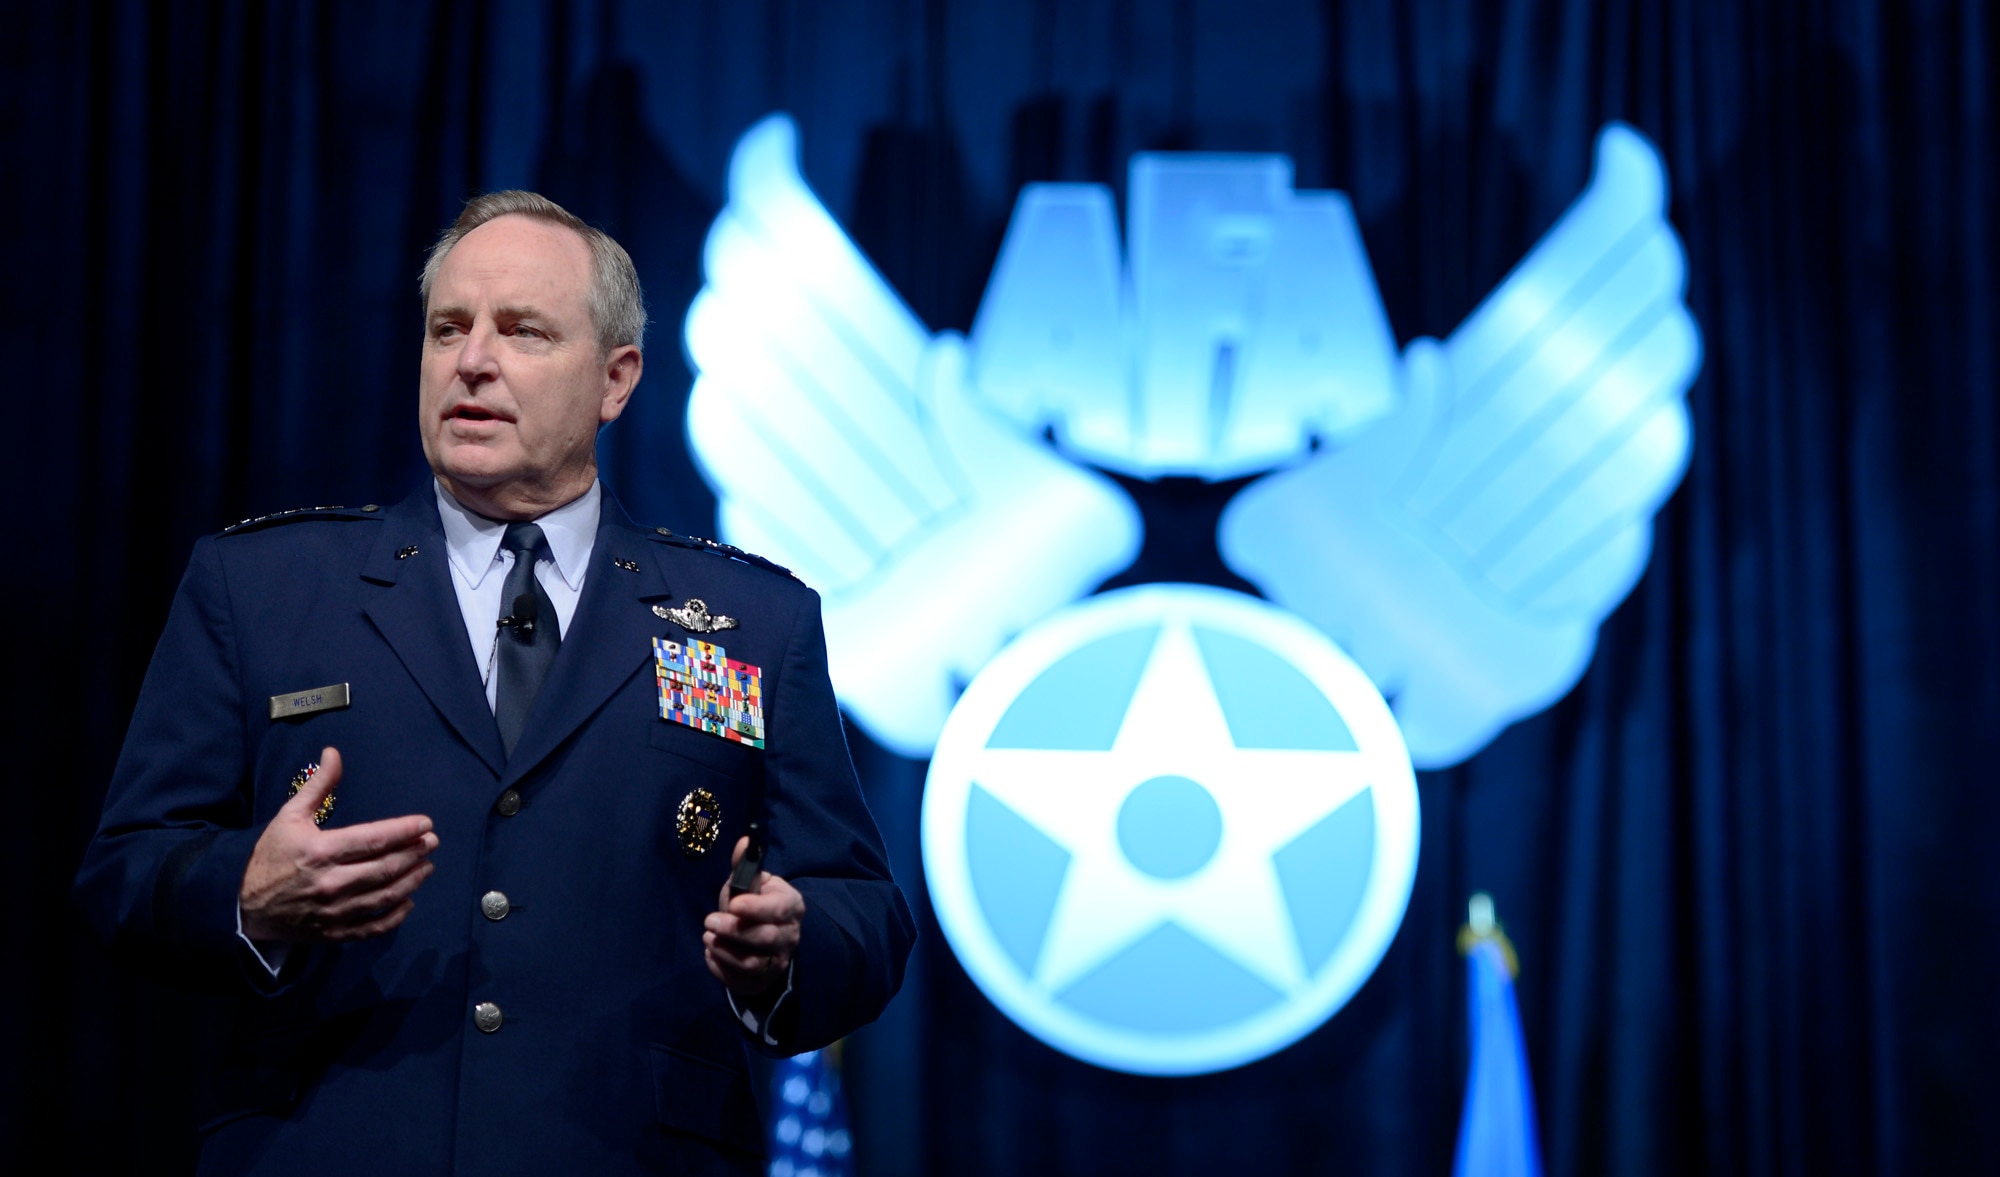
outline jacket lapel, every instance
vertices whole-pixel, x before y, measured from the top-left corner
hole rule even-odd
[[[363,567],[362,578],[379,588],[365,597],[364,611],[437,710],[498,777],[507,765],[497,727],[483,693],[481,675],[466,642],[464,620],[450,578],[445,542],[432,485],[427,481],[422,489],[389,511],[379,538]]]
[[[658,546],[632,524],[607,488],[603,492],[599,525],[578,606],[512,756],[506,760],[504,777],[509,783],[519,780],[597,712],[632,676],[653,665],[652,639],[662,628],[650,605],[670,597]]]

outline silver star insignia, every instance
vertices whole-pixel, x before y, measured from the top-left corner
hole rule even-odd
[[[711,614],[705,602],[698,598],[689,598],[682,607],[670,608],[664,605],[653,605],[653,612],[661,618],[672,622],[691,632],[706,633],[735,628],[739,625],[737,619],[723,614]]]

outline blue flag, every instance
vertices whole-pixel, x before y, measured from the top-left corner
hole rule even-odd
[[[837,1046],[825,1050],[808,1052],[780,1061],[774,1069],[772,1081],[773,1095],[769,1143],[769,1177],[851,1177],[852,1168],[845,1102],[841,1091]]]
[[[1470,1063],[1454,1167],[1454,1177],[1542,1177],[1543,1165],[1537,1130],[1533,1092],[1512,980],[1511,948],[1491,921],[1488,904],[1488,928],[1460,936],[1468,967]]]

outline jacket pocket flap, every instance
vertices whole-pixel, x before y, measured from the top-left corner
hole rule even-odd
[[[705,1138],[730,1148],[760,1156],[764,1151],[762,1130],[747,1074],[693,1054],[656,1045],[650,1049],[658,1121],[668,1128]]]
[[[297,1103],[303,1087],[303,1078],[295,1072],[271,1066],[224,1067],[214,1078],[197,1125],[197,1132],[205,1135],[233,1121],[252,1115],[286,1112]]]
[[[649,718],[649,740],[652,746],[725,774],[740,774],[750,766],[750,761],[761,754],[758,750],[725,737],[701,731],[688,725],[661,718],[655,714]]]

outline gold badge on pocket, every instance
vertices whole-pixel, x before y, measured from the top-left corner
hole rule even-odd
[[[697,858],[707,853],[717,841],[721,820],[719,803],[715,795],[706,789],[696,788],[687,793],[680,803],[677,815],[677,831],[684,853],[691,858]]]

